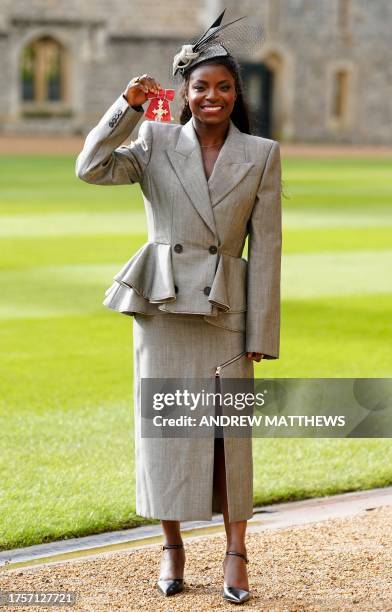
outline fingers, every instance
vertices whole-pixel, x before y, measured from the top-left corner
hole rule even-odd
[[[149,98],[149,92],[152,92],[153,97],[159,94],[159,90],[163,89],[160,83],[153,77],[145,73],[143,75],[134,77],[130,80],[123,94],[123,95],[131,106],[142,104]]]
[[[148,93],[150,91],[157,94],[162,87],[160,83],[156,79],[145,73],[143,75],[136,77],[131,81],[132,85],[138,86],[144,93]]]
[[[252,352],[248,352],[247,354],[247,358],[253,360],[257,362],[260,362],[261,360],[261,354],[259,353]]]

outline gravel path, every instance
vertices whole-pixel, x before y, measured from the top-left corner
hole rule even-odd
[[[247,542],[249,582],[253,597],[242,608],[279,612],[315,611],[319,612],[392,611],[392,506],[383,506],[348,518],[331,520],[293,528],[247,533]],[[0,590],[7,590],[78,591],[77,602],[70,610],[87,610],[97,612],[103,610],[142,611],[184,611],[201,612],[233,609],[233,605],[221,599],[222,563],[225,547],[225,536],[221,534],[184,540],[187,560],[185,573],[186,591],[166,599],[155,590],[155,583],[158,575],[161,551],[160,545],[126,552],[108,554],[97,557],[31,569],[15,569],[0,573]],[[12,610],[31,612],[40,608],[29,606]]]

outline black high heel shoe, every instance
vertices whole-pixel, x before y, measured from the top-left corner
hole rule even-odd
[[[166,596],[170,596],[182,591],[184,588],[184,578],[164,579],[159,578],[157,582],[157,588],[162,594]],[[168,545],[163,545],[162,550],[174,548],[183,548],[184,544],[166,544]]]
[[[223,597],[232,603],[241,604],[250,599],[250,591],[247,590],[229,586],[224,581],[224,586],[222,592]],[[246,563],[248,563],[248,559],[244,554],[233,551],[227,551],[225,555],[235,555],[240,557],[245,560]]]

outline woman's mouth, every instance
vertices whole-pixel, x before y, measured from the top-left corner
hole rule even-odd
[[[200,108],[205,112],[209,114],[216,114],[222,110],[223,109],[223,105],[202,105]]]

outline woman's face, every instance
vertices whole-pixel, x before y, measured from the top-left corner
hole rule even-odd
[[[218,124],[226,121],[230,116],[233,110],[236,97],[235,82],[234,78],[231,73],[225,66],[217,64],[206,64],[194,69],[190,75],[187,94],[189,104],[192,115],[202,122],[208,124]]]

